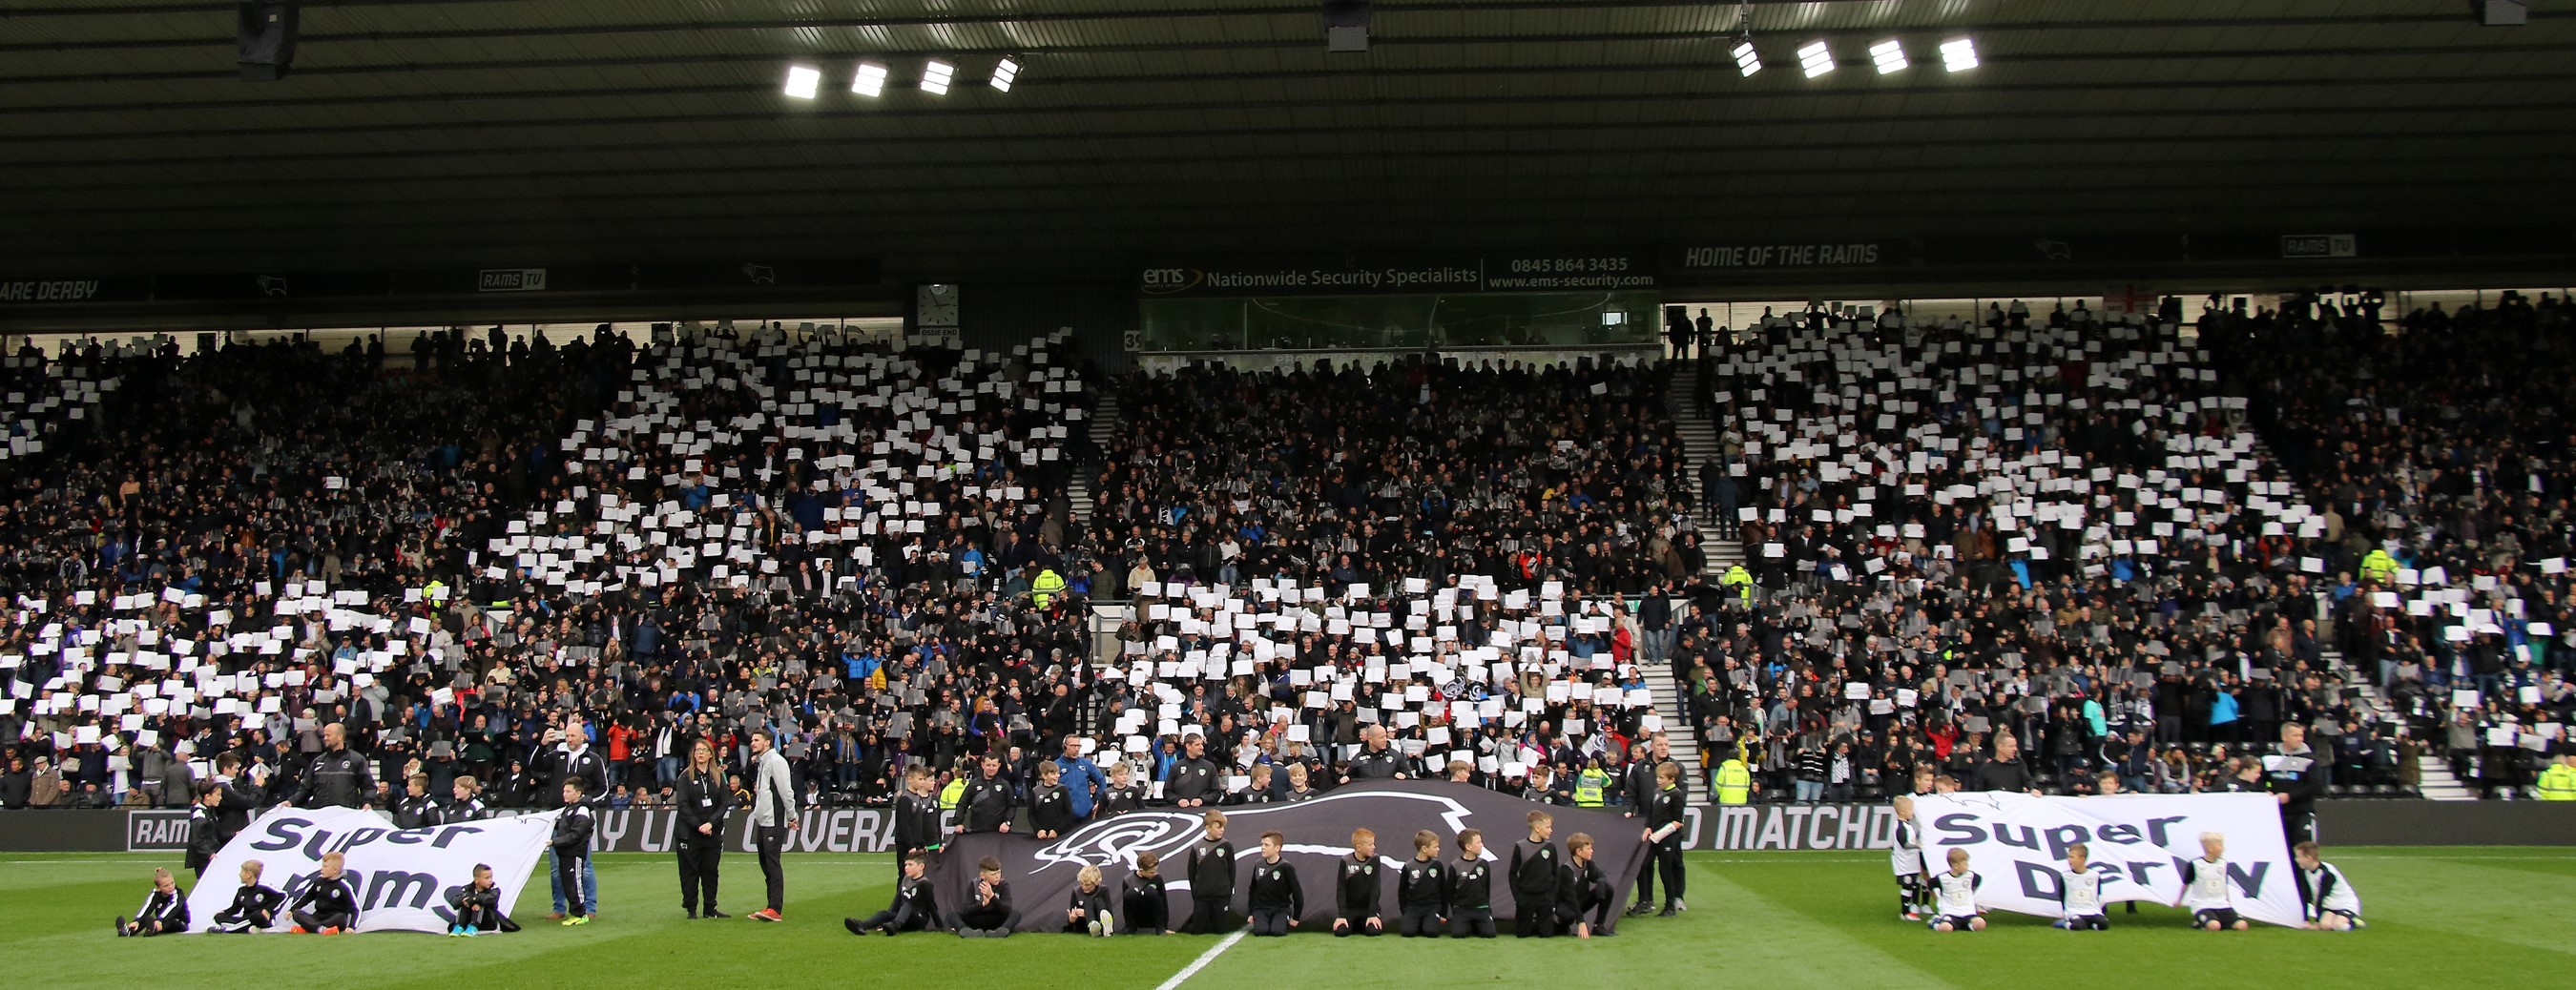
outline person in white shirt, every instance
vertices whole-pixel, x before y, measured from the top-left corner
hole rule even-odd
[[[2100,889],[2101,875],[2090,868],[2088,846],[2082,842],[2069,845],[2060,894],[2063,916],[2051,926],[2071,931],[2104,931],[2109,927],[2103,910]]]
[[[1936,932],[1981,931],[1987,926],[1975,903],[1976,892],[1981,883],[1981,877],[1969,869],[1969,855],[1965,849],[1951,849],[1947,857],[1950,870],[1935,877],[1935,915],[1929,922],[1930,929]]]
[[[2193,927],[2209,931],[2245,930],[2250,926],[2233,907],[2228,864],[2224,858],[2225,841],[2222,833],[2204,832],[2199,839],[2204,852],[2203,857],[2185,862],[2182,871],[2183,893],[2173,906],[2191,908]]]
[[[1915,819],[1914,805],[1911,796],[1899,795],[1892,802],[1896,823],[1895,841],[1891,849],[1891,867],[1897,884],[1901,917],[1907,921],[1921,921],[1927,887],[1926,883],[1923,834]]]
[[[2366,928],[2358,895],[2338,868],[2322,861],[2318,843],[2307,841],[2294,846],[2295,877],[2303,908],[2305,927],[2312,930],[2348,931]]]

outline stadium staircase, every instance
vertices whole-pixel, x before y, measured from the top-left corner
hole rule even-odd
[[[1088,525],[1095,507],[1094,494],[1091,487],[1101,462],[1096,457],[1087,459],[1076,467],[1068,486],[1067,497],[1074,525]],[[1109,450],[1121,420],[1117,398],[1114,393],[1103,391],[1096,407],[1089,414],[1086,427],[1094,454]]]
[[[1712,795],[1704,784],[1706,779],[1700,760],[1699,748],[1695,733],[1691,731],[1680,693],[1679,678],[1674,676],[1648,676],[1653,702],[1653,710],[1664,718],[1672,758],[1685,769],[1684,785],[1690,807],[1706,807],[1712,803]]]
[[[2358,689],[2360,706],[2378,721],[2403,724],[2405,720],[2376,684],[2376,671],[2362,671],[2347,663],[2339,650],[2326,649],[2319,652],[2326,666],[2340,675],[2344,684]],[[2439,748],[2429,748],[2419,760],[2418,792],[2427,800],[2472,801],[2478,799],[2477,794],[2460,783],[2452,773]],[[2257,431],[2250,431],[2254,436],[2254,451],[2263,463],[2278,465],[2282,463]],[[2313,505],[2321,504],[2294,477],[2291,482],[2293,492]],[[2324,595],[2320,593],[2320,616],[2329,614]],[[2427,747],[2437,747],[2440,740],[2426,739]]]
[[[1696,486],[1700,467],[1719,458],[1721,452],[1716,423],[1704,414],[1695,399],[1701,387],[1696,361],[1674,361],[1669,363],[1673,371],[1666,394],[1668,408],[1683,442],[1686,477]],[[1691,522],[1701,537],[1701,546],[1706,555],[1704,579],[1714,585],[1728,567],[1745,559],[1741,542],[1723,535],[1728,529],[1724,521],[1714,518],[1714,510],[1695,499]]]

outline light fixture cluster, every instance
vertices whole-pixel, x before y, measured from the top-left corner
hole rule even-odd
[[[882,97],[891,77],[891,69],[887,64],[873,61],[860,61],[855,68],[850,89],[853,94],[870,97]],[[957,80],[958,66],[954,61],[931,59],[924,62],[917,89],[935,96],[947,96]],[[810,100],[819,94],[823,72],[814,66],[791,65],[788,70],[783,90],[787,97]],[[989,81],[993,89],[1003,92],[1010,91],[1025,67],[1018,56],[1005,56],[997,62]]]
[[[1812,79],[1834,71],[1838,63],[1827,40],[1817,39],[1795,50],[1800,68],[1806,78]],[[1890,38],[1873,43],[1867,51],[1878,74],[1883,75],[1905,70],[1912,64],[1901,40]],[[1953,73],[1976,68],[1979,62],[1974,43],[1968,37],[1947,40],[1939,46],[1944,70]],[[1738,37],[1731,49],[1732,58],[1741,75],[1749,78],[1764,67],[1749,28]]]

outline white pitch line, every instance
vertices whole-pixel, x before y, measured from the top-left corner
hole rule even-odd
[[[1189,965],[1158,986],[1155,990],[1175,990],[1191,977],[1198,973],[1218,956],[1239,942],[1248,934],[1248,930],[1238,930],[1202,954]]]

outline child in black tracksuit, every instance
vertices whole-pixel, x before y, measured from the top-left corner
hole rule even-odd
[[[1400,934],[1407,937],[1438,936],[1445,927],[1443,917],[1447,912],[1449,868],[1440,858],[1439,840],[1435,832],[1418,831],[1414,840],[1415,858],[1403,867],[1399,875],[1398,892],[1400,916],[1398,928]]]
[[[196,785],[196,800],[191,809],[187,848],[184,864],[200,882],[205,870],[225,843],[217,811],[223,791],[212,782],[201,782]]]
[[[338,934],[352,929],[357,921],[358,903],[356,886],[345,873],[345,856],[338,852],[323,854],[320,863],[320,871],[293,900],[289,913],[294,922],[293,930],[299,933]]]
[[[1057,763],[1051,761],[1039,763],[1039,785],[1031,796],[1030,817],[1032,829],[1038,839],[1054,839],[1079,826],[1079,820],[1072,814],[1069,791],[1060,783],[1061,770]]]
[[[987,856],[979,861],[979,879],[967,905],[950,918],[960,937],[977,938],[999,938],[1011,935],[1021,920],[1021,914],[1013,908],[1008,883],[1002,879],[1002,863],[996,858]]]
[[[589,924],[589,920],[583,913],[583,901],[594,895],[581,889],[582,865],[588,856],[595,825],[590,809],[583,803],[584,786],[580,778],[566,778],[562,790],[563,808],[555,822],[550,844],[555,854],[559,881],[566,896],[567,916],[561,923],[566,927]]]
[[[495,882],[491,867],[484,864],[476,864],[469,883],[451,889],[444,894],[453,918],[449,934],[456,937],[472,936],[497,932],[517,932],[520,927],[504,914],[501,903],[501,893]]]
[[[1360,935],[1373,937],[1382,933],[1382,892],[1373,831],[1363,828],[1354,831],[1352,836],[1353,854],[1340,862],[1336,888],[1336,915],[1332,930],[1337,937]]]
[[[1594,843],[1587,833],[1574,833],[1567,842],[1567,858],[1561,874],[1557,905],[1553,921],[1557,931],[1571,931],[1577,938],[1589,939],[1605,925],[1615,903],[1612,888],[1598,865],[1592,858]]]
[[[917,854],[925,854],[943,845],[941,810],[933,790],[931,773],[925,766],[915,765],[905,772],[905,789],[894,798],[895,836],[899,885],[905,875],[905,861]]]
[[[1247,906],[1252,922],[1252,935],[1259,937],[1285,936],[1290,929],[1297,926],[1304,912],[1303,887],[1294,866],[1283,858],[1284,834],[1271,830],[1260,837],[1261,859],[1254,867]]]
[[[261,861],[250,860],[243,863],[239,873],[240,885],[232,902],[214,916],[211,931],[228,933],[250,933],[271,928],[281,916],[286,899],[284,893],[259,883],[265,867]]]
[[[1171,934],[1168,899],[1165,882],[1159,875],[1159,855],[1149,851],[1137,853],[1135,870],[1122,882],[1120,928],[1121,933]]]
[[[1448,890],[1445,897],[1451,936],[1458,938],[1474,937],[1493,938],[1497,933],[1491,898],[1491,864],[1484,860],[1484,847],[1480,829],[1466,829],[1459,832],[1460,859],[1450,870]]]
[[[1198,934],[1215,934],[1231,927],[1227,919],[1235,883],[1235,849],[1224,837],[1226,822],[1223,812],[1211,810],[1205,813],[1203,837],[1189,850],[1185,872],[1191,883],[1193,910],[1183,930]]]
[[[186,932],[189,924],[185,892],[176,885],[174,876],[167,869],[155,868],[153,876],[153,886],[135,917],[130,921],[122,917],[116,919],[116,934],[121,937],[145,937]]]
[[[927,930],[937,924],[939,916],[933,886],[926,878],[927,854],[914,853],[903,856],[901,864],[902,876],[890,907],[863,919],[845,918],[844,925],[853,935],[863,935],[872,930],[891,936],[902,932]]]
[[[1102,872],[1096,865],[1084,865],[1077,875],[1077,885],[1068,898],[1065,932],[1071,934],[1087,934],[1098,937],[1114,934],[1116,921],[1112,911],[1112,894],[1104,885]]]
[[[1551,840],[1553,824],[1552,815],[1542,811],[1528,812],[1529,836],[1514,846],[1509,868],[1509,875],[1516,908],[1516,937],[1546,937],[1552,935],[1560,872],[1556,850]]]

